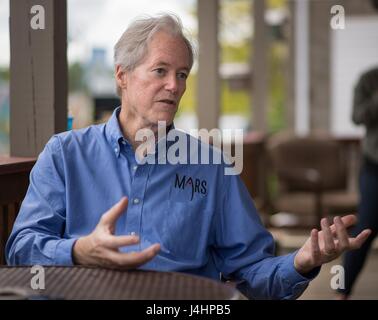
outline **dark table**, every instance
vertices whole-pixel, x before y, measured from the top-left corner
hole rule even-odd
[[[31,267],[14,267],[0,266],[0,290],[5,298],[5,292],[16,294],[12,298],[41,299],[81,299],[138,300],[223,300],[238,299],[242,296],[233,286],[209,279],[175,272],[140,271],[138,270],[124,271],[79,266],[71,267],[44,267],[45,282],[45,290],[32,290],[31,285],[31,279],[39,273],[31,273]]]

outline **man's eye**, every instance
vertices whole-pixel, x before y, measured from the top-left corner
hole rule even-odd
[[[161,68],[158,68],[153,71],[160,76],[164,75],[165,73],[165,69]]]
[[[178,73],[178,78],[181,79],[187,79],[188,75],[185,73]]]

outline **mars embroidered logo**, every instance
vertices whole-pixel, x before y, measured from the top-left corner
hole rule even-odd
[[[176,173],[175,182],[175,188],[178,188],[184,190],[187,188],[191,188],[191,199],[192,201],[195,193],[206,195],[207,193],[207,184],[206,180],[194,179],[192,177],[188,177],[185,175],[181,177],[177,174]]]

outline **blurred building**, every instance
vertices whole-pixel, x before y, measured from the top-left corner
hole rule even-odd
[[[113,66],[108,65],[106,61],[106,49],[102,48],[93,48],[91,58],[88,64],[85,65],[85,80],[88,86],[93,105],[93,120],[97,123],[106,121],[116,107],[121,105],[116,93],[116,85],[114,75]]]
[[[114,78],[113,72],[113,68],[107,64],[106,57],[106,48],[93,48],[91,57],[88,63],[85,64],[85,80],[89,89],[90,93],[94,96],[103,96],[116,95],[115,83]]]

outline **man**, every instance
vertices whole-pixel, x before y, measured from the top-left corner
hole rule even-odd
[[[141,143],[136,137],[141,130],[149,130],[158,136],[158,121],[165,121],[168,125],[167,134],[174,133],[173,120],[186,85],[186,80],[193,63],[193,54],[190,42],[183,36],[181,22],[171,14],[138,20],[131,24],[115,46],[115,76],[122,103],[107,123],[56,135],[46,145],[30,175],[30,185],[6,248],[8,264],[55,264],[64,265],[81,264],[117,268],[137,268],[186,272],[218,279],[220,273],[226,278],[238,281],[238,288],[250,298],[292,299],[299,296],[319,270],[320,265],[337,257],[345,250],[360,247],[370,232],[366,230],[355,238],[349,238],[345,230],[356,221],[354,215],[336,219],[332,227],[325,218],[321,221],[322,231],[313,230],[309,239],[299,251],[282,257],[273,257],[274,241],[262,225],[248,192],[238,176],[224,174],[225,164],[190,165],[186,164],[141,164],[142,156],[162,157],[159,153],[135,154]],[[171,145],[165,138],[156,141],[156,150],[160,144]],[[193,184],[202,188],[194,189]]]

